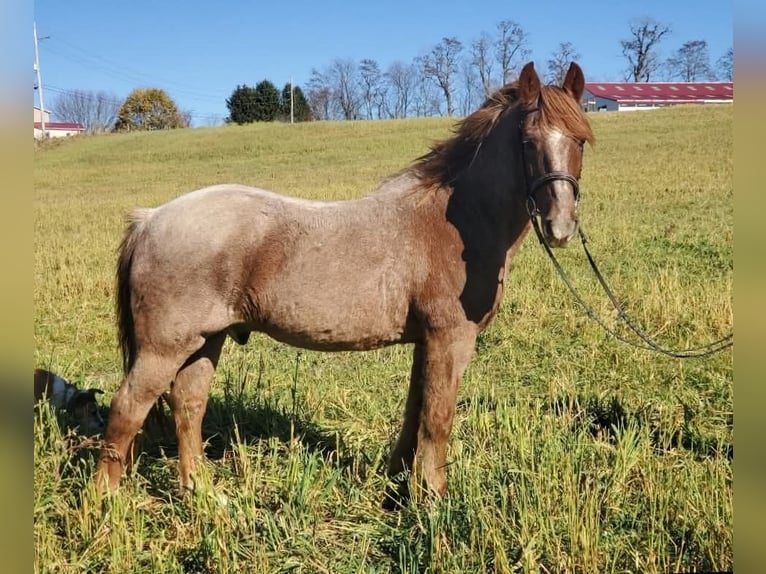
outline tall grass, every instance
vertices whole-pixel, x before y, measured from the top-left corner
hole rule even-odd
[[[514,259],[501,312],[481,338],[463,384],[448,453],[450,490],[443,500],[414,502],[400,512],[386,513],[380,507],[385,461],[402,416],[411,350],[402,346],[370,352],[326,354],[297,350],[256,335],[245,348],[226,342],[204,424],[209,458],[200,477],[202,488],[188,498],[177,497],[173,438],[151,444],[120,491],[99,506],[89,481],[95,463],[89,441],[70,432],[48,407],[35,416],[35,571],[40,572],[538,572],[651,572],[717,570],[732,568],[732,352],[685,362],[633,349],[607,336],[579,310],[532,237]],[[370,192],[381,178],[404,167],[434,140],[449,136],[449,119],[256,125],[79,138],[35,151],[35,362],[83,385],[103,387],[109,396],[122,381],[113,319],[115,259],[125,213],[133,207],[156,205],[207,183],[240,182],[313,199],[344,199]],[[600,265],[633,316],[664,344],[679,347],[702,344],[731,330],[733,265],[732,106],[707,106],[628,114],[592,114],[597,146],[586,150],[581,220]],[[577,248],[557,253],[588,300],[611,321],[609,309]]]

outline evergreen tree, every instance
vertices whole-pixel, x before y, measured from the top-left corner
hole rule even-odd
[[[280,110],[280,96],[279,92],[273,83],[268,80],[264,80],[256,85],[255,90],[256,98],[255,121],[271,121],[275,120]]]
[[[295,86],[292,93],[293,103],[293,117],[295,122],[312,121],[311,109],[305,96],[300,86]],[[290,113],[291,85],[288,81],[283,88],[281,96],[281,116],[288,122],[290,118]]]
[[[229,109],[229,116],[225,121],[240,124],[250,123],[256,120],[257,101],[258,99],[255,89],[244,84],[237,86],[230,97],[226,101],[227,108]]]

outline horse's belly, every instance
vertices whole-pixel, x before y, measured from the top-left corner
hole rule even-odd
[[[371,349],[409,340],[411,336],[408,327],[409,303],[405,297],[394,298],[377,290],[372,293],[344,293],[332,290],[311,289],[309,293],[300,294],[283,291],[276,297],[269,298],[271,303],[259,308],[259,324],[255,328],[266,333],[278,340],[295,346],[319,350],[348,350]]]

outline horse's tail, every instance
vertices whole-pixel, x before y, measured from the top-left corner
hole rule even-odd
[[[131,302],[132,287],[130,277],[135,249],[146,221],[153,210],[147,208],[133,210],[128,217],[128,225],[120,246],[117,267],[117,290],[116,305],[119,343],[121,348],[124,372],[127,376],[135,361],[137,349],[135,333],[135,328]]]

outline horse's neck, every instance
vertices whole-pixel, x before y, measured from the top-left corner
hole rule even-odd
[[[512,149],[498,138],[494,142],[494,146],[505,145],[502,149],[490,146],[480,152],[472,163],[463,173],[454,186],[453,196],[450,200],[454,205],[454,209],[465,213],[467,217],[479,219],[471,224],[480,226],[502,244],[497,246],[508,251],[525,232],[529,225],[529,217],[526,212],[525,193],[525,182],[521,162],[514,160],[515,155]]]

